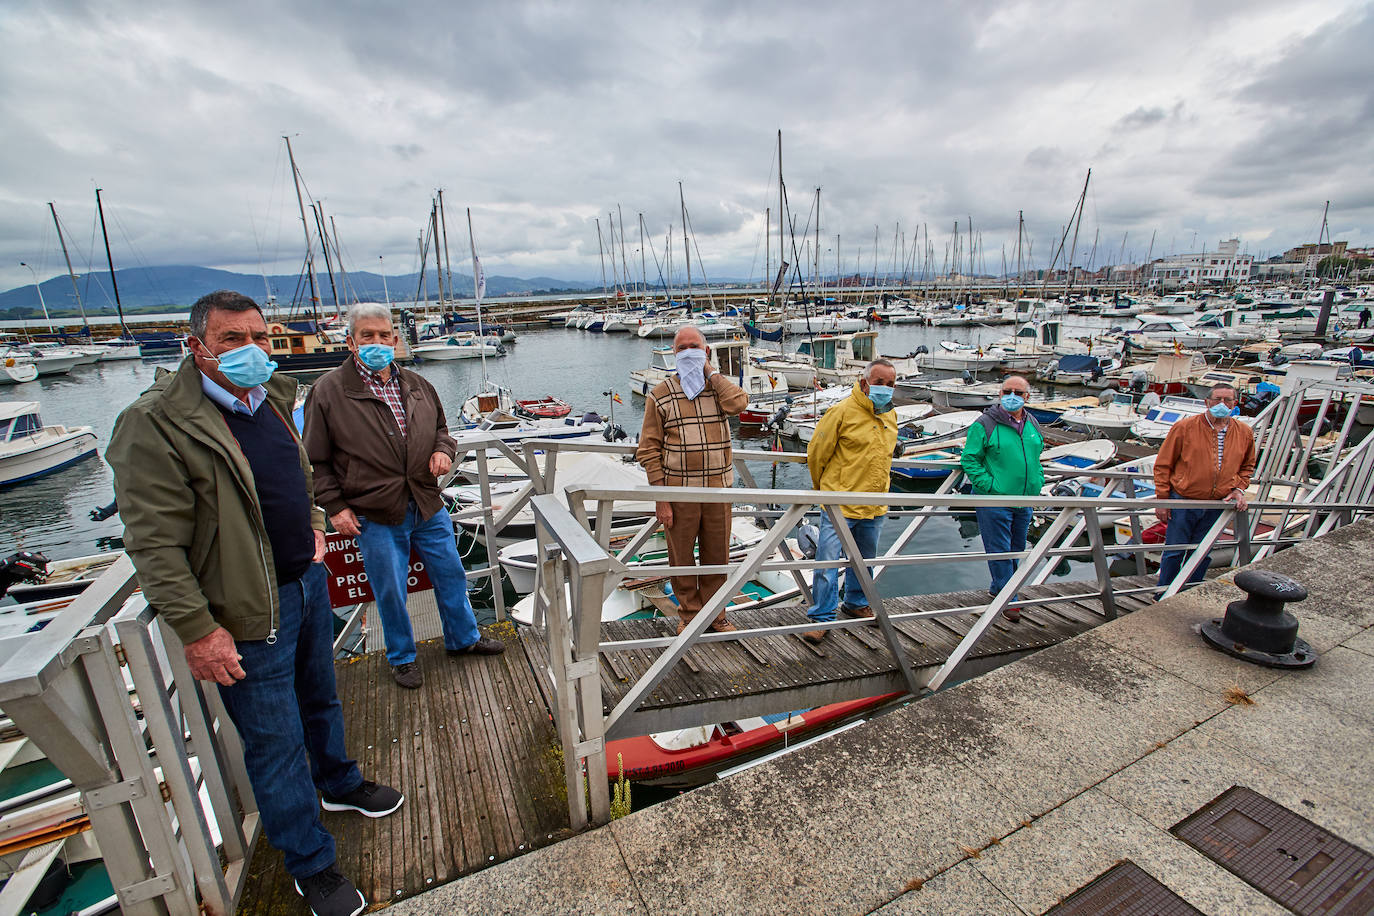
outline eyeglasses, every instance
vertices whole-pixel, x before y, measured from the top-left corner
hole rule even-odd
[[[1028,390],[1009,388],[1003,388],[1000,394],[1006,395],[1013,394],[1023,396],[1030,394]]]
[[[1222,397],[1220,398],[1210,398],[1207,399],[1219,403],[1223,403],[1234,406],[1237,402],[1237,399],[1233,397]]]

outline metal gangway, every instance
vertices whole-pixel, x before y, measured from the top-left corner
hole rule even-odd
[[[926,524],[984,506],[1006,506],[1009,498],[962,495],[955,491],[963,475],[954,461],[936,493],[838,493],[758,488],[747,463],[806,460],[803,454],[735,450],[742,488],[550,488],[557,452],[573,448],[625,455],[633,449],[618,445],[540,443],[547,456],[543,475],[532,475],[530,500],[537,518],[538,556],[535,628],[542,633],[553,714],[564,750],[572,826],[608,821],[607,741],[873,695],[875,679],[848,678],[842,683],[807,682],[759,694],[707,696],[686,705],[653,703],[654,693],[696,653],[709,666],[711,645],[738,644],[765,665],[757,644],[818,629],[851,631],[884,645],[899,688],[917,697],[938,689],[964,674],[969,659],[1013,600],[1022,609],[1056,600],[1018,598],[1018,592],[1043,585],[1066,558],[1089,561],[1094,575],[1088,586],[1110,620],[1123,597],[1163,598],[1177,593],[1206,555],[1230,549],[1238,566],[1374,513],[1374,436],[1358,441],[1357,415],[1374,413],[1374,387],[1354,382],[1312,381],[1273,402],[1254,424],[1260,458],[1252,483],[1259,493],[1244,512],[1228,502],[1189,502],[1190,507],[1221,509],[1218,520],[1192,550],[1175,580],[1162,590],[1140,579],[1147,571],[1142,533],[1167,501],[1138,497],[1135,481],[1151,478],[1149,458],[1130,470],[1085,470],[1082,475],[1104,483],[1096,497],[1016,497],[1044,526],[1032,547],[1018,553],[910,553],[909,547]],[[651,517],[611,544],[619,503],[648,500],[734,504],[734,514],[768,519],[769,530],[741,559],[722,566],[675,567],[632,560],[660,527]],[[709,626],[745,584],[762,571],[792,575],[803,602],[810,597],[804,571],[846,568],[857,576],[875,616],[817,624],[801,615],[733,632],[713,632]],[[622,583],[651,573],[655,576],[724,574],[727,581],[681,634],[607,639],[602,606]],[[876,586],[886,569],[985,561],[1014,558],[1018,568],[997,596],[974,605],[894,612]],[[974,623],[940,663],[913,665],[897,629],[908,622],[974,614]],[[864,560],[840,513],[841,505],[881,505],[904,525],[895,541],[877,557]],[[787,535],[812,512],[827,512],[843,546],[841,559],[822,563],[789,550]],[[1112,576],[1112,559],[1125,558],[1137,575],[1125,589]],[[615,664],[631,652],[656,656],[648,665]],[[1118,524],[1133,534],[1124,544],[1106,534]]]

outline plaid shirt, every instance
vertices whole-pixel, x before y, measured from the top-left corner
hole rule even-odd
[[[731,438],[728,417],[739,414],[748,403],[747,393],[717,371],[708,380],[705,388],[696,399],[687,399],[675,374],[649,392],[636,458],[645,469],[650,486],[668,486],[729,487],[733,485]]]
[[[402,437],[407,435],[405,411],[400,389],[398,373],[393,370],[385,382],[380,375],[372,371],[354,356],[355,365],[360,375],[371,392],[389,407]]]

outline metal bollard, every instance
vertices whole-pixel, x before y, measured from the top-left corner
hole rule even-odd
[[[1248,662],[1275,668],[1308,668],[1315,663],[1316,657],[1308,644],[1297,636],[1299,622],[1284,607],[1285,603],[1305,600],[1308,594],[1306,588],[1290,578],[1277,573],[1244,569],[1235,576],[1235,585],[1248,594],[1245,599],[1229,603],[1223,619],[1214,619],[1201,626],[1203,638],[1215,648]]]

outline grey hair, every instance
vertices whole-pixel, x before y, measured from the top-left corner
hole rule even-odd
[[[674,335],[673,342],[675,347],[679,337],[685,332],[689,330],[695,332],[701,339],[704,345],[707,342],[704,334],[697,326],[691,325],[685,325],[677,329]]]
[[[871,382],[871,372],[874,367],[882,366],[893,369],[895,375],[896,370],[894,364],[888,359],[879,357],[869,362],[863,371],[863,380]]]
[[[390,309],[384,305],[376,303],[365,303],[359,302],[350,307],[347,316],[347,332],[351,337],[354,333],[357,322],[361,320],[376,319],[383,319],[391,323],[392,317]]]
[[[191,335],[203,341],[208,325],[209,314],[213,311],[243,312],[254,309],[261,315],[261,309],[256,302],[247,296],[231,290],[219,290],[203,296],[194,303],[190,311],[188,322]]]

